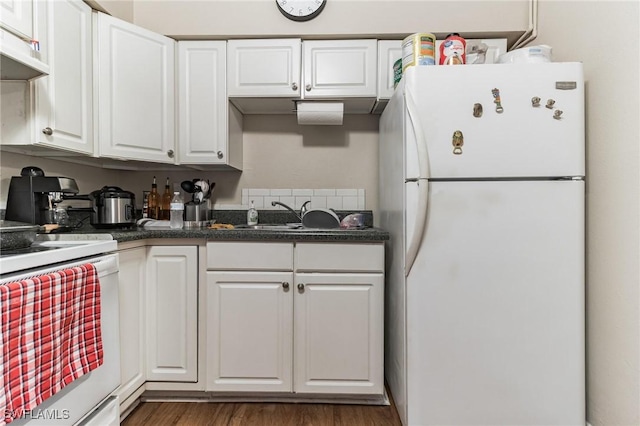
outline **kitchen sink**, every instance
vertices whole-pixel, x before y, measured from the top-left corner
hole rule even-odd
[[[242,224],[238,225],[235,225],[235,229],[250,230],[264,230],[287,231],[293,231],[306,229],[300,224],[294,223],[289,224],[269,224],[247,225]]]
[[[247,225],[245,224],[235,225],[235,229],[242,230],[256,230],[286,232],[332,232],[341,231],[341,228],[317,228],[305,227],[299,223],[289,223],[287,224],[267,224]]]

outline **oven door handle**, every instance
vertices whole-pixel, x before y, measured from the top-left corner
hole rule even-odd
[[[117,255],[108,255],[90,262],[94,264],[97,274],[99,278],[103,276],[118,272],[118,259]]]

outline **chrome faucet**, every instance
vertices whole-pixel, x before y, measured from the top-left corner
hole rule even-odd
[[[287,205],[281,202],[277,201],[273,201],[271,202],[272,206],[280,205],[290,211],[302,222],[302,215],[303,217],[307,210],[307,204],[311,201],[307,201],[301,206],[300,213],[297,213],[294,209]]]

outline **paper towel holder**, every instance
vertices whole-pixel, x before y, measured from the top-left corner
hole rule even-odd
[[[343,125],[344,103],[338,100],[295,100],[293,113],[296,113],[299,125]]]

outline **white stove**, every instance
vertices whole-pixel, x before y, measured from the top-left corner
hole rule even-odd
[[[41,234],[26,252],[12,253],[3,253],[0,259],[0,285],[13,281],[16,281],[85,263],[92,263],[95,267],[100,282],[101,304],[101,326],[104,357],[104,362],[100,367],[74,381],[30,411],[12,422],[11,426],[66,426],[79,424],[106,425],[119,425],[119,401],[113,393],[120,383],[119,313],[118,278],[119,264],[118,266],[117,242],[108,234]],[[42,416],[33,413],[54,413],[56,417]]]
[[[14,272],[47,266],[52,266],[59,263],[64,263],[115,251],[118,243],[108,234],[58,234],[52,235],[40,234],[30,248],[2,253],[0,257],[0,276]]]

